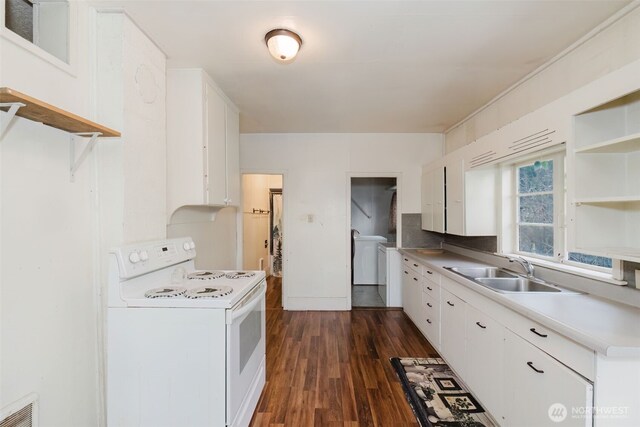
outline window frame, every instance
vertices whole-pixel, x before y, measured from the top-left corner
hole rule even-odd
[[[36,44],[25,39],[6,27],[5,7],[4,2],[0,8],[0,38],[7,41],[64,72],[72,77],[78,77],[77,51],[78,49],[78,2],[70,0],[65,0],[68,5],[68,25],[67,32],[68,36],[67,45],[68,61],[64,61]],[[33,3],[33,0],[26,0]]]
[[[513,232],[513,253],[528,257],[541,259],[554,262],[562,262],[565,241],[564,234],[566,227],[564,223],[564,191],[559,191],[557,183],[561,182],[564,190],[564,152],[560,152],[525,159],[513,164],[512,169],[514,208],[512,214],[512,220],[514,225]],[[533,223],[521,223],[519,218],[520,198],[523,195],[549,194],[550,192],[553,197],[553,221],[550,225],[553,231],[553,256],[547,256],[519,250],[520,235],[519,230],[519,225],[524,224],[535,224]],[[533,193],[519,193],[519,174],[518,172],[520,168],[533,165],[537,161],[553,161],[553,186],[552,191],[548,191]],[[540,224],[543,226],[550,226],[545,224]]]
[[[502,183],[502,224],[500,236],[500,252],[506,255],[518,255],[534,261],[538,260],[543,264],[551,263],[560,267],[575,268],[590,272],[604,274],[613,278],[613,266],[610,268],[592,265],[569,260],[568,231],[566,221],[568,206],[566,165],[567,159],[566,151],[564,149],[537,153],[517,159],[512,162],[502,165],[503,178]],[[520,195],[525,193],[519,193],[518,178],[518,171],[520,167],[531,165],[537,161],[553,160],[553,200],[554,206],[552,227],[554,236],[553,241],[554,256],[546,256],[519,250],[519,209]],[[616,264],[614,259],[611,264]],[[549,192],[539,192],[544,194]]]

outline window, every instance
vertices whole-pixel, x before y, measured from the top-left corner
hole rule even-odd
[[[16,34],[27,41],[69,64],[69,4],[67,0],[5,0],[5,28]]]
[[[567,251],[565,246],[566,232],[564,221],[566,198],[564,167],[565,158],[563,152],[515,164],[512,170],[513,182],[514,210],[514,237],[511,251],[527,256],[535,257],[599,270],[611,269],[613,261],[609,258]]]
[[[517,166],[517,183],[516,187],[517,215],[516,221],[517,227],[517,251],[545,257],[554,257],[555,249],[554,238],[557,234],[557,226],[554,222],[554,159],[544,159]]]

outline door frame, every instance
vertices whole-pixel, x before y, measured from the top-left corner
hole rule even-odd
[[[346,179],[346,205],[347,209],[345,237],[346,235],[346,272],[345,285],[347,300],[347,304],[348,310],[352,310],[351,287],[351,215],[352,211],[351,206],[351,178],[396,178],[396,190],[397,194],[396,199],[396,247],[402,247],[402,202],[403,198],[402,191],[402,172],[348,172]]]
[[[237,213],[237,252],[236,256],[238,269],[242,270],[243,264],[244,236],[243,228],[244,226],[244,217],[243,213],[244,201],[244,189],[242,186],[242,175],[278,175],[282,176],[282,187],[283,207],[282,226],[284,235],[289,225],[289,202],[286,196],[287,176],[287,170],[244,169],[240,169],[240,176],[241,187],[240,206]],[[282,306],[284,310],[288,310],[288,290],[286,278],[288,267],[288,247],[285,241],[282,265],[282,275],[281,279],[282,299]]]

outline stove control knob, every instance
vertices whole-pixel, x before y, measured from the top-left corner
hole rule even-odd
[[[190,249],[195,249],[195,244],[192,240],[192,242],[190,242]]]
[[[141,260],[143,261],[147,261],[149,258],[148,252],[146,250],[142,250],[139,255]]]
[[[134,264],[139,262],[141,260],[140,256],[137,252],[133,251],[135,252],[131,252],[129,256],[129,261]]]
[[[183,249],[186,251],[190,250],[190,246],[189,242],[184,242],[183,245]]]

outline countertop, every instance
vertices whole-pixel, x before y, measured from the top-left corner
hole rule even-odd
[[[464,267],[485,266],[489,264],[451,252],[434,255],[419,254],[419,249],[411,249],[399,248],[400,253],[421,262],[428,263],[441,274],[475,291],[480,294],[501,304],[579,343],[584,346],[609,357],[623,357],[640,358],[640,309],[587,294],[564,294],[500,293],[487,288],[447,270],[443,267]],[[557,284],[563,286],[562,282]]]

